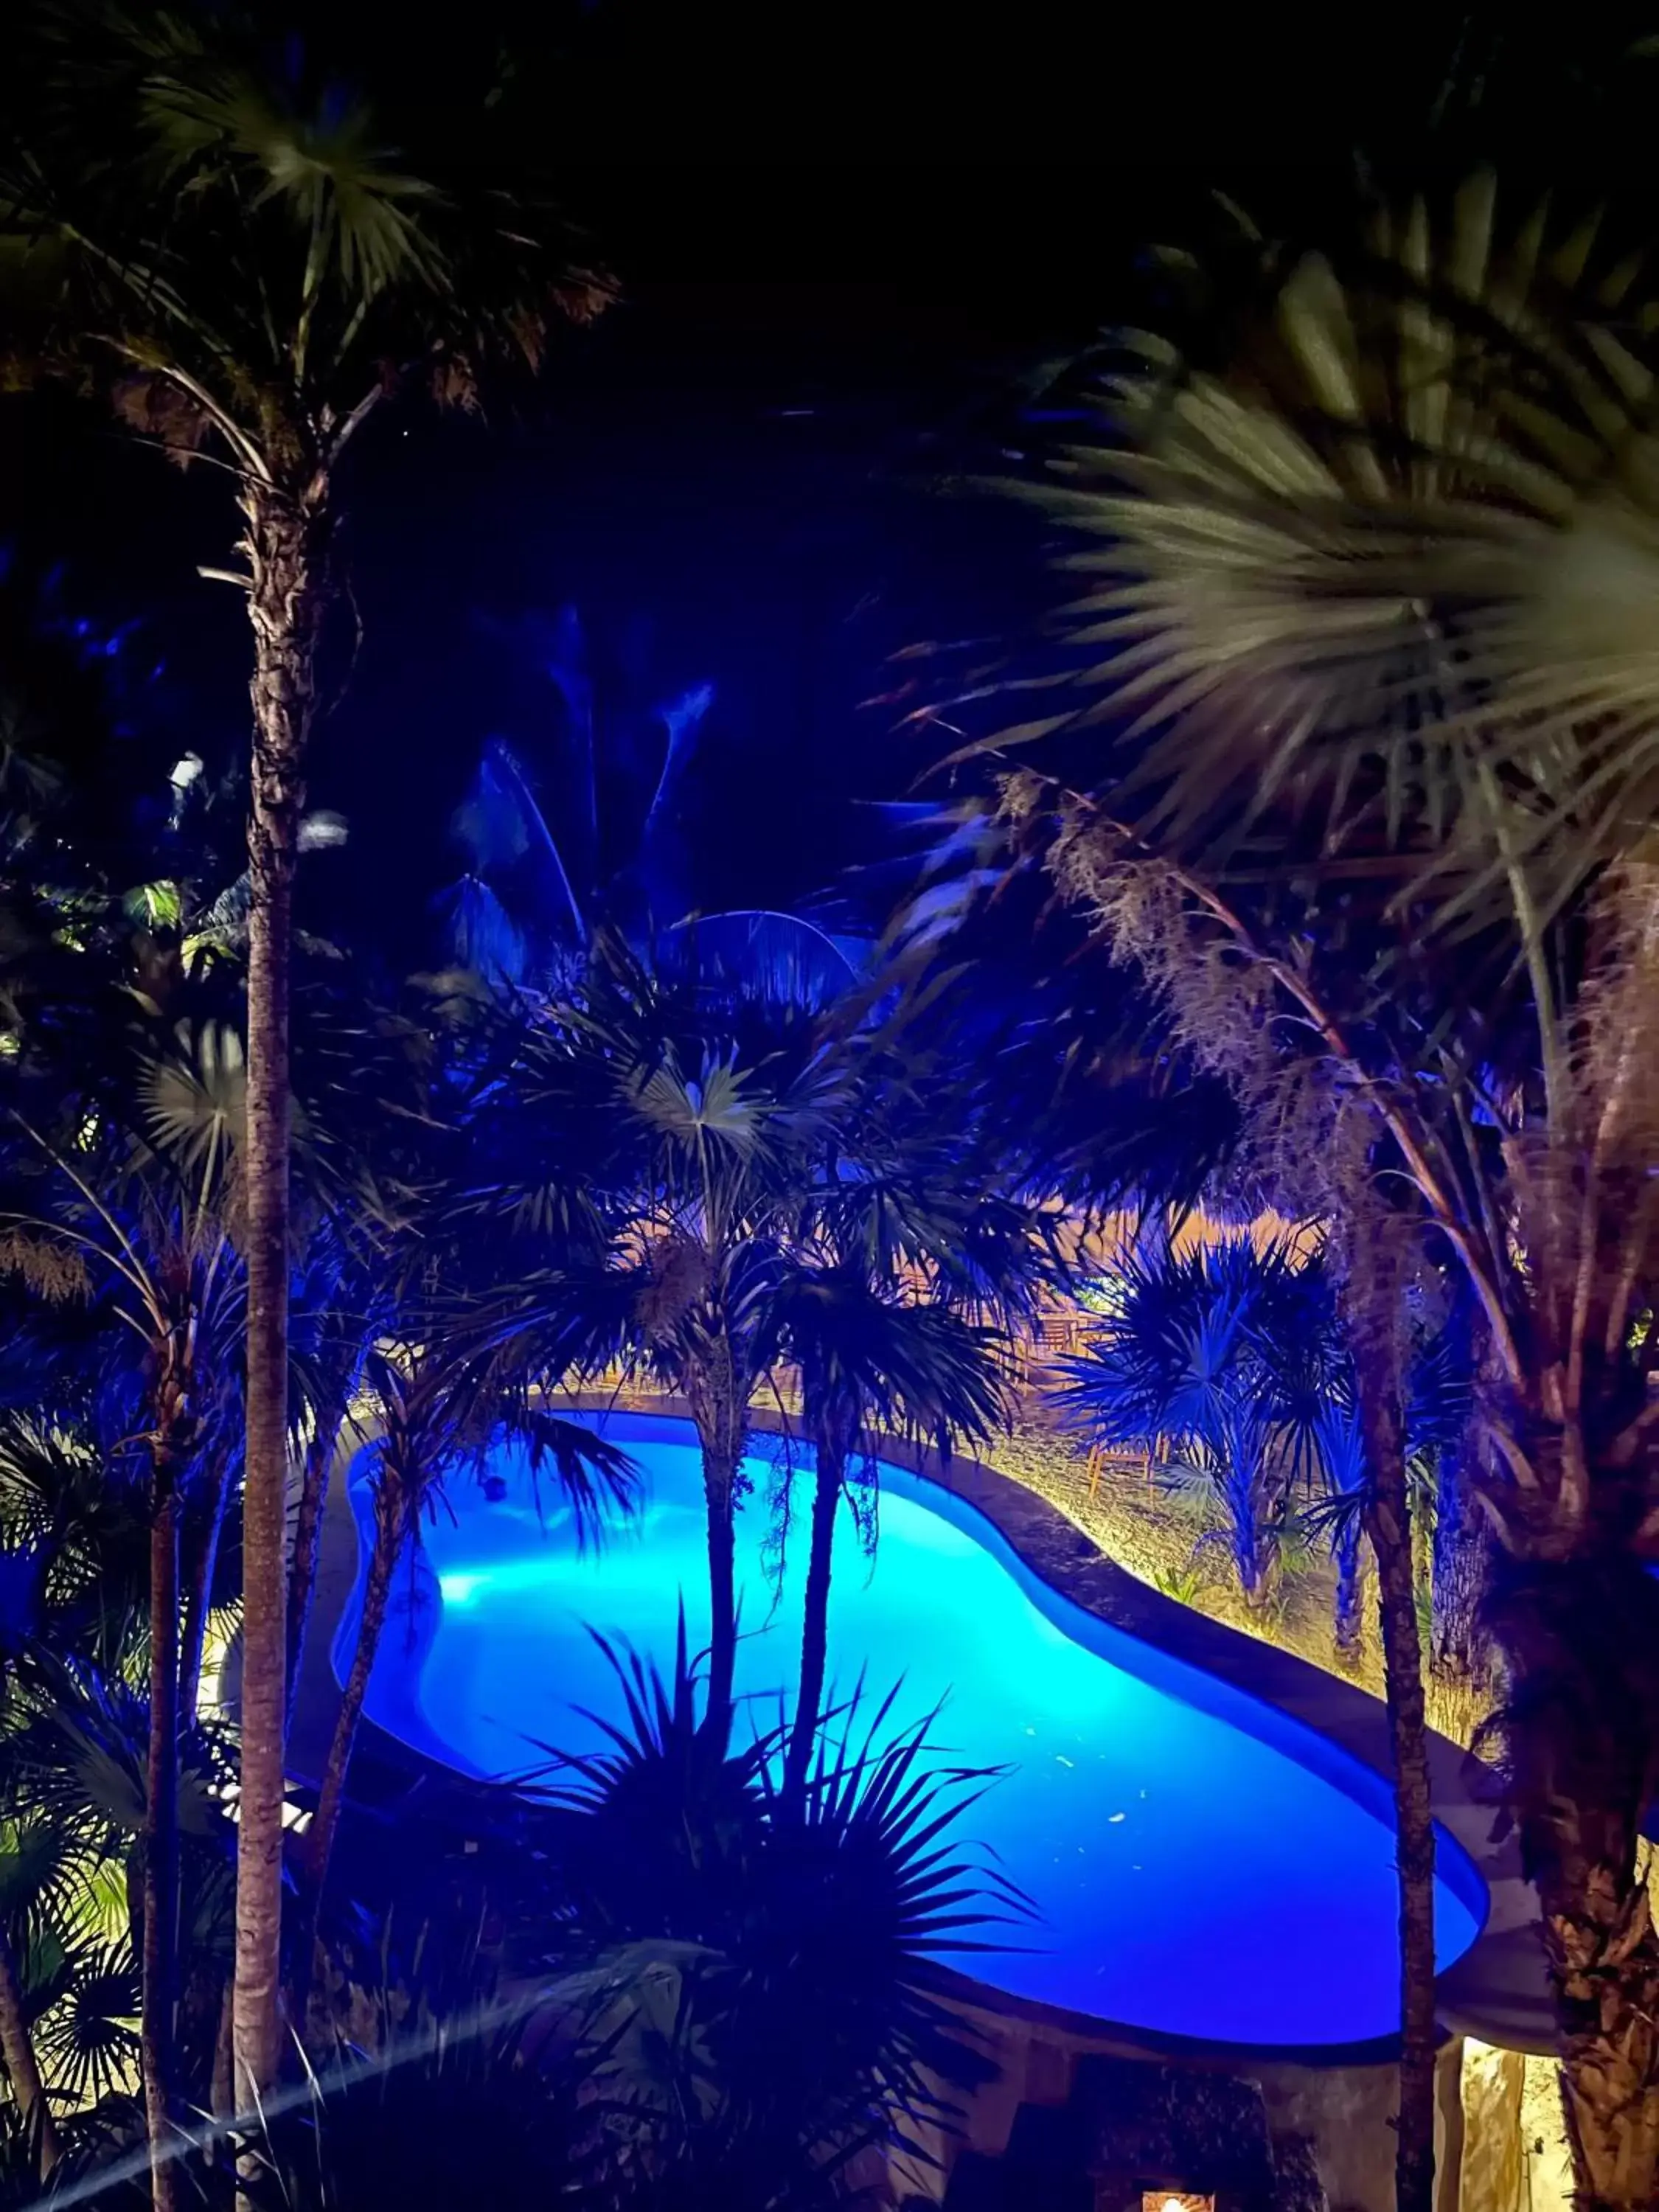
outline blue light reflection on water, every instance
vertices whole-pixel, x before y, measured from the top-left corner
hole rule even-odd
[[[914,1721],[945,1701],[929,1736],[941,1762],[1010,1768],[966,1817],[962,1835],[990,1853],[1039,1908],[1039,1922],[1011,1938],[1026,1948],[971,1962],[981,1978],[1017,1994],[1160,2033],[1259,2045],[1336,2044],[1387,2033],[1397,2020],[1396,1895],[1387,1784],[1328,1742],[1239,1692],[1093,1619],[1040,1585],[984,1520],[933,1486],[892,1469],[884,1476],[879,1547],[871,1565],[846,1514],[838,1532],[830,1626],[830,1666],[843,1695],[862,1669],[872,1696],[902,1680],[893,1718]],[[708,1607],[700,1468],[684,1425],[631,1416],[611,1424],[643,1468],[647,1498],[637,1523],[582,1555],[563,1513],[539,1515],[522,1470],[503,1452],[509,1494],[495,1504],[468,1487],[427,1534],[427,1559],[398,1583],[398,1602],[368,1699],[371,1718],[416,1748],[475,1774],[509,1775],[541,1763],[544,1746],[580,1752],[600,1741],[588,1711],[617,1714],[619,1694],[589,1626],[668,1664],[682,1596],[694,1648],[707,1637]],[[744,1627],[737,1683],[765,1727],[793,1684],[806,1528],[799,1512],[781,1595],[775,1598],[762,1566],[769,1469],[761,1468],[738,1532]],[[1474,1941],[1483,1908],[1480,1879],[1455,1844],[1443,1838],[1437,1906],[1438,1959],[1447,1966]]]

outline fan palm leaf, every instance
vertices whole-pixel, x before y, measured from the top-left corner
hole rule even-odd
[[[96,2105],[116,2094],[131,2094],[137,2083],[138,2056],[139,1971],[129,1936],[100,1943],[83,1942],[65,1955],[60,1976],[33,2029],[41,2062],[54,2090],[75,2106]]]
[[[1653,437],[1650,326],[1629,269],[1613,269],[1591,228],[1569,231],[1543,210],[1504,227],[1492,179],[1478,179],[1444,215],[1419,201],[1396,223],[1380,217],[1369,255],[1348,277],[1316,255],[1293,262],[1241,367],[1209,374],[1150,341],[1131,356],[1101,400],[1106,441],[1059,457],[1056,483],[1036,493],[1085,538],[1065,562],[1077,590],[1055,622],[1070,653],[1054,705],[1031,738],[1096,731],[1090,781],[1157,850],[1184,855],[1215,882],[1250,876],[1292,821],[1310,871],[1357,872],[1443,929],[1534,933],[1653,820],[1659,797],[1659,690],[1641,615],[1659,565],[1659,447]]]

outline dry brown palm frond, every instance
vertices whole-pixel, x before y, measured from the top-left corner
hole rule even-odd
[[[657,1340],[670,1338],[708,1293],[711,1279],[709,1256],[697,1239],[672,1231],[652,1242],[642,1269],[635,1304],[635,1316],[647,1340]]]
[[[1609,872],[1598,886],[1586,923],[1593,952],[1572,1012],[1562,1114],[1512,1133],[1504,1146],[1515,1231],[1552,1415],[1572,1423],[1583,1417],[1588,1384],[1626,1363],[1638,1305],[1659,1279],[1659,865],[1633,859]],[[1632,1453],[1649,1409],[1616,1399],[1610,1413],[1616,1422],[1634,1424],[1629,1441]]]
[[[15,1226],[0,1231],[0,1273],[17,1279],[31,1294],[51,1304],[63,1304],[85,1299],[90,1295],[91,1279],[84,1260],[68,1241],[48,1231]]]
[[[1229,1184],[1258,1212],[1266,1198],[1297,1220],[1312,1221],[1348,1204],[1368,1182],[1376,1125],[1328,1054],[1307,1051],[1278,967],[1180,868],[1148,852],[1085,803],[1060,795],[1060,823],[1048,859],[1063,893],[1085,908],[1112,957],[1139,970],[1168,1018],[1171,1032],[1200,1070],[1224,1080],[1240,1103],[1242,1133]],[[1016,809],[1034,803],[1034,784],[1017,781],[1007,788],[1007,803]]]

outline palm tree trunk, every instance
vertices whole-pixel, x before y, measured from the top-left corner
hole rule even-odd
[[[823,1707],[827,1665],[828,1622],[834,1535],[845,1469],[846,1451],[827,1423],[820,1427],[815,1447],[816,1467],[805,1595],[800,1674],[796,1709],[786,1756],[784,1785],[787,1795],[798,1795],[805,1787]]]
[[[1253,1612],[1266,1609],[1271,1603],[1279,1584],[1277,1547],[1261,1526],[1255,1498],[1230,1491],[1227,1502],[1232,1522],[1231,1549],[1240,1589],[1248,1607]]]
[[[141,2057],[149,2154],[152,2212],[172,2212],[176,2200],[172,2076],[179,1900],[178,1772],[179,1620],[178,1492],[168,1455],[158,1450],[150,1535],[149,1698],[143,1887],[143,1916],[141,2008]]]
[[[1336,1654],[1340,1661],[1350,1665],[1358,1660],[1363,1644],[1364,1582],[1364,1532],[1357,1518],[1339,1528],[1334,1551],[1337,1575],[1334,1622]]]
[[[736,1463],[725,1455],[712,1456],[705,1451],[703,1463],[711,1611],[708,1703],[708,1719],[718,1727],[728,1729],[732,1717],[737,1635],[735,1587],[735,1503]]]
[[[242,1660],[234,2027],[239,2103],[264,2095],[281,2071],[281,1934],[286,1689],[288,1338],[289,1252],[289,981],[294,880],[303,799],[303,763],[315,704],[315,665],[324,603],[321,563],[325,533],[327,484],[322,482],[294,502],[257,486],[246,495],[246,549],[253,575],[248,600],[255,641],[247,997],[246,1137],[244,1165],[246,1253],[246,1435],[244,1481]]]
[[[1656,1717],[1652,1652],[1659,1646],[1659,1595],[1644,1564],[1631,1557],[1616,1528],[1596,1553],[1569,1561],[1501,1562],[1490,1613],[1505,1664],[1505,1762],[1523,1858],[1542,1905],[1545,1948],[1561,2036],[1564,2105],[1574,2158],[1577,2206],[1591,2212],[1629,2212],[1659,2203],[1659,1953],[1646,1881],[1642,1823],[1652,1784]],[[1614,1477],[1592,1474],[1610,1489]]]
[[[25,2124],[37,2128],[40,2178],[48,2175],[60,2156],[60,2143],[42,2081],[23,2005],[12,1948],[3,1926],[0,1926],[0,2059],[3,2060],[11,2091]]]
[[[305,1840],[304,1866],[308,1928],[314,1925],[315,1909],[325,1886],[339,1824],[353,1749],[386,1616],[392,1583],[408,1528],[399,1494],[390,1490],[384,1477],[376,1498],[376,1531],[369,1563],[354,1652],[321,1776],[318,1806]],[[301,1956],[296,1966],[301,1978],[308,1974],[309,1960]]]
[[[322,1528],[331,1470],[344,1423],[345,1407],[328,1407],[318,1422],[305,1455],[287,1598],[285,1714],[289,1726],[317,1577]]]
[[[735,1581],[735,1510],[738,1486],[747,1435],[747,1403],[738,1385],[737,1364],[729,1341],[721,1341],[708,1361],[687,1373],[686,1388],[702,1450],[711,1610],[708,1721],[715,1730],[729,1731],[732,1717],[737,1636]]]
[[[234,2163],[230,2147],[231,2131],[227,2124],[234,2116],[232,2044],[232,2011],[234,1990],[228,1977],[223,1983],[210,2071],[210,2103],[211,2117],[217,2124],[208,2140],[207,2163],[222,2168]]]
[[[231,1486],[233,1454],[221,1445],[210,1476],[207,1516],[203,1527],[200,1545],[191,1566],[185,1596],[180,1665],[179,1710],[187,1725],[198,1717],[205,1638],[218,1554]]]
[[[1489,1523],[1471,1498],[1462,1449],[1443,1448],[1436,1476],[1436,1507],[1431,1556],[1431,1661],[1437,1672],[1455,1680],[1480,1680],[1489,1672],[1488,1641],[1482,1626],[1480,1607],[1490,1577],[1495,1545]]]
[[[1425,1700],[1405,1450],[1398,1336],[1399,1278],[1372,1253],[1358,1262],[1348,1286],[1358,1410],[1368,1468],[1364,1527],[1377,1563],[1386,1696],[1394,1766],[1400,1920],[1401,2025],[1396,2147],[1397,2212],[1433,2212],[1436,2032],[1434,1923],[1435,1848]]]
[[[1277,1589],[1279,1553],[1259,1431],[1250,1417],[1237,1418],[1240,1409],[1234,1405],[1223,1415],[1218,1439],[1221,1460],[1218,1488],[1230,1523],[1231,1547],[1242,1594],[1252,1612],[1267,1607]]]
[[[1632,2212],[1659,2203],[1659,1947],[1656,1944],[1647,1887],[1636,1865],[1640,1840],[1635,1822],[1629,1823],[1628,1847],[1607,1850],[1603,1820],[1578,1808],[1564,1807],[1548,1819],[1551,1856],[1536,1880],[1544,1913],[1546,1950],[1565,2033],[1562,2072],[1564,2108],[1573,2154],[1577,2212]],[[1571,1857],[1564,1861],[1559,1844],[1564,1830],[1574,1830]],[[1535,1843],[1538,1823],[1522,1820],[1523,1849]]]
[[[1246,1606],[1252,1613],[1267,1611],[1275,1594],[1275,1580],[1269,1565],[1264,1565],[1254,1541],[1240,1537],[1235,1545],[1235,1562],[1241,1589]]]

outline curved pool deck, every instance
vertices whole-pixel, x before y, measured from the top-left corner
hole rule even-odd
[[[1046,1501],[982,1463],[957,1460],[946,1471],[884,1440],[890,1468],[890,1585],[839,1565],[836,1603],[853,1614],[846,1659],[869,1644],[878,1689],[907,1644],[895,1609],[928,1592],[927,1552],[936,1552],[955,1606],[933,1621],[934,1666],[969,1683],[955,1733],[949,1705],[934,1733],[943,1752],[1018,1761],[1018,1772],[974,1807],[962,1833],[988,1846],[1045,1909],[1036,1929],[1007,1931],[1022,1949],[986,1958],[963,1995],[991,2008],[1124,2034],[1152,2047],[1269,2051],[1334,2062],[1386,2048],[1393,1976],[1386,1718],[1376,1701],[1333,1676],[1200,1616],[1127,1575]],[[525,1516],[470,1507],[452,1541],[434,1531],[434,1568],[447,1595],[447,1645],[428,1681],[408,1662],[377,1671],[372,1741],[381,1756],[495,1774],[532,1763],[529,1738],[581,1748],[570,1705],[598,1701],[580,1614],[663,1650],[664,1566],[684,1577],[689,1522],[674,1475],[653,1547],[624,1539],[615,1553],[635,1565],[592,1573],[513,1525]],[[1466,1755],[1437,1739],[1431,1748],[1437,1816],[1443,1828],[1441,1908],[1443,2021],[1490,2041],[1545,2048],[1551,2033],[1533,1905],[1510,1849],[1492,1844],[1492,1813],[1470,1796]],[[356,1582],[357,1546],[343,1480],[336,1482],[293,1755],[299,1772],[337,1695],[326,1661]],[[623,1437],[660,1468],[686,1457],[691,1441],[674,1407],[619,1416]],[[794,1628],[783,1620],[745,1645],[750,1689],[775,1686]],[[538,1655],[559,1686],[543,1692],[524,1669]],[[1127,1756],[1088,1734],[1097,1721],[1128,1745]],[[987,1625],[999,1648],[984,1667]]]

